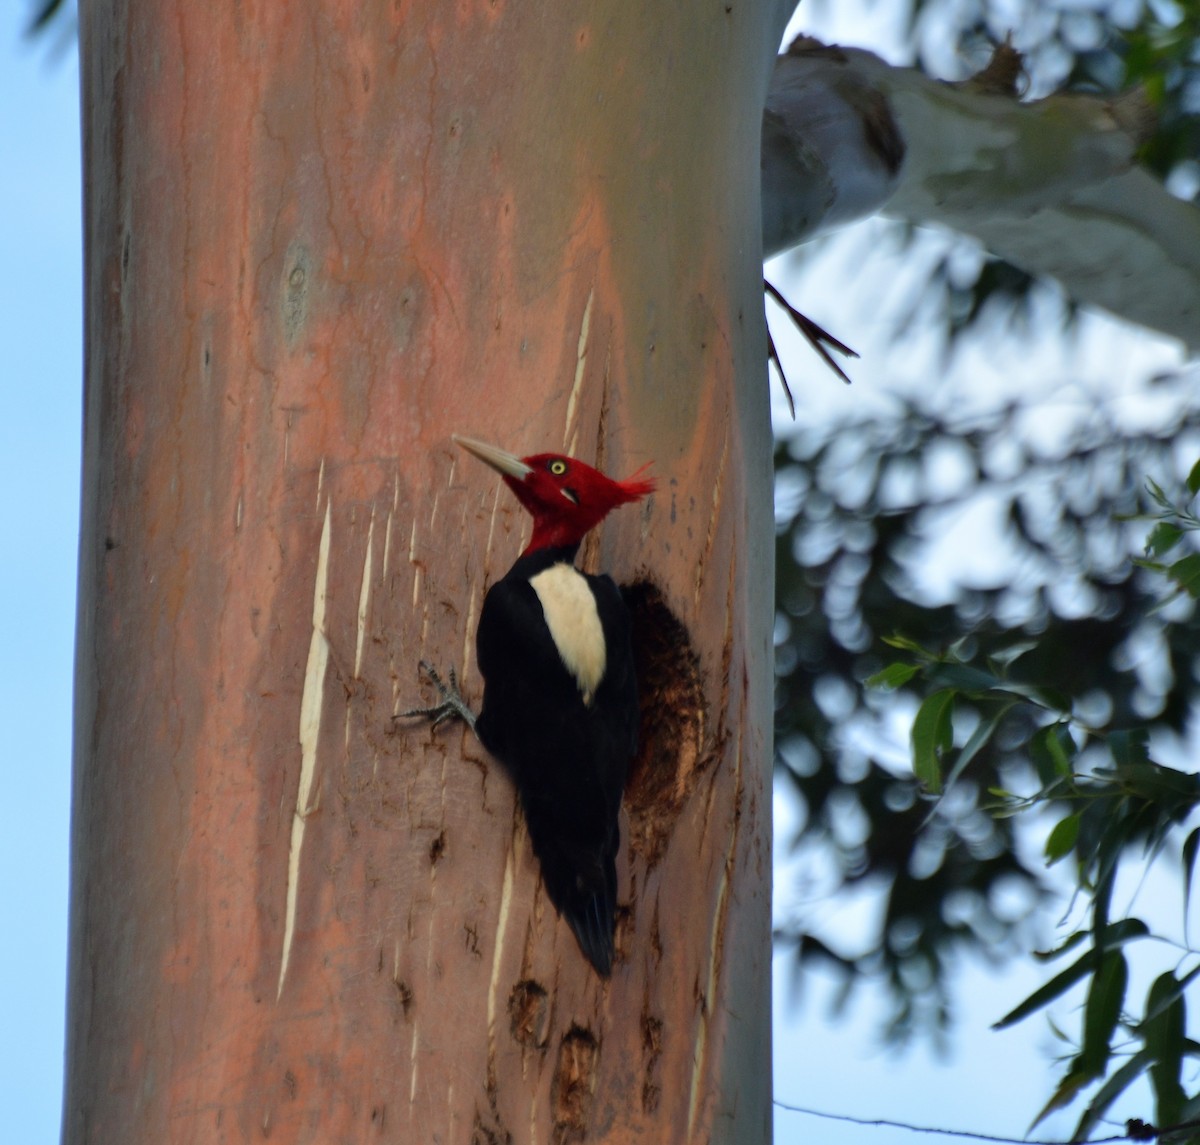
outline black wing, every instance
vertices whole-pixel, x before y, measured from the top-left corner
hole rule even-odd
[[[614,582],[606,576],[588,576],[606,642],[606,670],[590,703],[586,705],[575,680],[562,661],[545,622],[540,601],[519,561],[509,575],[493,586],[486,596],[477,633],[478,660],[486,685],[476,731],[484,745],[511,773],[520,795],[532,843],[551,902],[571,926],[585,955],[603,976],[611,972],[616,894],[615,858],[619,843],[619,809],[629,765],[636,748],[638,710],[628,611]]]

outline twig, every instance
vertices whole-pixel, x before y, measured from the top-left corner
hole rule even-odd
[[[826,347],[827,345],[846,357],[859,358],[858,353],[827,332],[824,328],[797,310],[770,281],[764,278],[764,289],[788,314],[791,319],[813,348],[831,369],[848,385],[852,380],[832,357]],[[774,359],[779,362],[777,353]]]

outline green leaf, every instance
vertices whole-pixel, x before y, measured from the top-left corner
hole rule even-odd
[[[920,670],[918,666],[902,662],[896,662],[869,677],[864,682],[866,687],[893,690],[906,684]]]
[[[1081,817],[1079,813],[1073,813],[1064,817],[1053,829],[1046,840],[1045,851],[1047,865],[1052,865],[1073,850],[1079,833]]]
[[[1121,951],[1110,949],[1104,954],[1090,987],[1085,1005],[1083,1031],[1083,1042],[1078,1059],[1078,1068],[1090,1073],[1093,1078],[1102,1076],[1111,1055],[1111,1040],[1121,1014],[1128,982],[1128,962]]]
[[[1096,945],[1101,949],[1106,949],[1113,945],[1109,940],[1109,916],[1112,895],[1115,883],[1115,871],[1122,848],[1112,841],[1110,837],[1129,834],[1129,819],[1117,819],[1115,833],[1106,829],[1097,848],[1099,860],[1096,880],[1092,887],[1091,911]]]
[[[898,633],[888,636],[882,636],[883,643],[889,646],[900,650],[919,653],[928,657],[933,655],[913,640]]]
[[[1184,877],[1184,929],[1186,934],[1192,886],[1197,850],[1200,845],[1200,826],[1189,834],[1182,848],[1182,858]]]
[[[1156,1122],[1161,1125],[1175,1124],[1181,1119],[1183,1107],[1187,1098],[1181,1083],[1186,1019],[1185,999],[1174,976],[1169,971],[1159,976],[1151,987],[1147,1001],[1147,1012],[1155,1012],[1156,1016],[1143,1023],[1142,1031],[1147,1049],[1153,1060],[1149,1070],[1156,1101]]]
[[[1046,983],[991,1027],[995,1030],[1004,1029],[1040,1009],[1064,993],[1094,970],[1098,961],[1097,951],[1091,948],[1073,964]],[[1147,936],[1150,930],[1140,919],[1124,919],[1106,928],[1104,936],[1105,949],[1109,951],[1122,944]],[[1068,949],[1077,943],[1069,939],[1062,949]]]
[[[1183,536],[1183,531],[1179,527],[1168,522],[1163,521],[1158,523],[1151,531],[1147,537],[1144,551],[1148,557],[1156,557],[1164,554],[1176,546]]]
[[[1053,775],[1069,778],[1073,776],[1073,761],[1077,752],[1077,748],[1066,721],[1057,721],[1042,728],[1031,737],[1030,744],[1031,756],[1040,773],[1044,771],[1043,779],[1048,782]]]
[[[996,687],[1000,690],[1018,696],[1052,712],[1061,713],[1069,713],[1071,709],[1071,701],[1067,694],[1057,689],[1041,685],[1024,684],[1005,680],[997,683]]]
[[[988,718],[981,720],[958,755],[945,781],[946,788],[951,786],[980,751],[990,740],[1000,722],[1014,706],[1014,702],[1007,702]]]
[[[1200,798],[1200,774],[1185,772],[1150,761],[1133,759],[1119,761],[1113,770],[1098,774],[1110,774],[1127,792],[1155,805],[1161,814],[1184,815]],[[1110,746],[1114,742],[1110,736]]]
[[[1171,564],[1168,569],[1168,576],[1192,597],[1200,597],[1200,553],[1194,553]]]
[[[1143,1017],[1143,1022],[1147,1022],[1157,1017],[1162,1013],[1174,1002],[1177,997],[1184,995],[1185,991],[1200,974],[1200,964],[1199,964],[1181,978],[1175,980],[1174,985],[1170,990],[1165,988],[1156,995],[1153,1004],[1148,1003],[1147,1009]]]
[[[1004,648],[990,654],[988,658],[990,664],[994,664],[1000,668],[1007,668],[1019,658],[1029,651],[1036,649],[1039,645],[1035,639],[1016,642]]]
[[[941,662],[931,667],[928,674],[931,682],[940,685],[968,693],[982,693],[1005,687],[1005,682],[994,674],[964,663],[952,662]]]
[[[1149,736],[1146,728],[1134,728],[1133,729],[1113,731],[1109,736],[1108,741],[1111,754],[1118,765],[1133,763],[1143,763],[1148,761],[1148,746]]]
[[[1192,468],[1186,480],[1186,484],[1190,494],[1194,497],[1200,492],[1200,460],[1198,460]]]
[[[1072,1069],[1058,1086],[1054,1093],[1029,1127],[1029,1132],[1036,1128],[1048,1115],[1070,1104],[1075,1098],[1080,1090],[1092,1080],[1085,1072]]]
[[[1097,1092],[1082,1115],[1071,1140],[1082,1141],[1087,1139],[1092,1129],[1098,1124],[1114,1101],[1123,1093],[1126,1088],[1144,1072],[1151,1062],[1151,1056],[1147,1051],[1141,1050],[1114,1072]]]
[[[1089,950],[1069,967],[1041,986],[1003,1017],[992,1025],[992,1030],[1003,1030],[1047,1005],[1094,971],[1097,959],[1095,950]]]
[[[1076,1042],[1074,1036],[1068,1035],[1058,1024],[1054,1019],[1053,1015],[1047,1015],[1046,1021],[1051,1033],[1057,1040],[1065,1045],[1074,1046]]]
[[[915,777],[931,792],[938,793],[942,789],[941,766],[941,756],[953,746],[952,719],[953,709],[956,692],[952,689],[942,689],[929,696],[921,705],[914,720],[912,730],[913,764]]]
[[[1113,930],[1121,926],[1120,922],[1109,927],[1108,916],[1115,880],[1115,874],[1126,848],[1137,831],[1136,816],[1120,813],[1114,809],[1105,814],[1105,822],[1099,840],[1095,842],[1090,859],[1094,866],[1091,884],[1093,928],[1100,940],[1100,945],[1112,945],[1111,935]]]
[[[1150,928],[1139,918],[1123,918],[1104,929],[1104,939],[1100,945],[1100,950],[1109,951],[1130,942],[1150,937]]]
[[[1089,930],[1078,930],[1073,933],[1055,948],[1047,951],[1034,951],[1033,956],[1036,960],[1045,962],[1056,958],[1077,946],[1091,935]]]

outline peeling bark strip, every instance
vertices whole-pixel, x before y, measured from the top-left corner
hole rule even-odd
[[[372,507],[363,567],[357,617],[357,630],[354,666],[354,676],[359,679],[362,673],[363,655],[369,610],[375,518],[374,505]],[[388,527],[390,531],[391,518],[389,514]]]
[[[576,409],[584,379],[587,360],[591,315],[595,297],[595,289],[594,284],[589,292],[580,323],[573,382],[567,404],[563,441],[564,447],[568,452],[574,454],[578,446],[576,418]]]
[[[311,799],[314,783],[323,704],[325,676],[329,657],[329,642],[325,632],[325,618],[331,526],[331,504],[327,501],[319,548],[312,611],[312,633],[301,701],[298,738],[301,748],[301,765],[292,822],[287,868],[284,930],[276,997],[282,996],[294,935],[296,908],[299,891],[300,863],[307,818],[314,809]]]
[[[487,993],[488,1084],[491,1089],[495,1084],[497,994],[503,965],[503,955],[507,935],[513,895],[515,851],[516,846],[525,844],[524,831],[514,833],[513,847],[508,850],[505,862],[490,976]]]
[[[309,1],[210,8],[185,0],[95,0],[80,8],[84,106],[87,357],[77,673],[65,1145],[206,1140],[340,1141],[625,1142],[760,1145],[769,1139],[769,872],[771,462],[758,255],[757,132],[776,28],[764,0],[718,6]],[[621,583],[644,582],[649,646],[643,757],[621,817],[614,974],[601,984],[549,903],[502,771],[463,729],[397,730],[388,716],[419,700],[418,659],[457,666],[466,696],[479,700],[473,636],[484,592],[524,547],[525,516],[502,486],[466,481],[449,439],[457,431],[533,452],[557,447],[621,475],[652,459],[663,495],[596,533],[583,557]]]

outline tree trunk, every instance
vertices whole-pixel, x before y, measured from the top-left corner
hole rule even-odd
[[[86,207],[86,408],[77,673],[66,1142],[290,1141],[752,1141],[769,1139],[771,461],[760,284],[757,140],[776,23],[767,4],[668,5],[318,2],[225,6],[110,0],[82,7]],[[617,965],[609,983],[597,979],[544,895],[507,777],[462,727],[392,726],[391,714],[422,699],[417,660],[456,665],[477,702],[472,638],[483,592],[523,547],[524,515],[493,475],[449,445],[456,429],[522,453],[562,448],[621,476],[651,458],[660,488],[646,509],[618,512],[585,547],[585,561],[633,585],[643,689],[643,742],[623,813]]]

